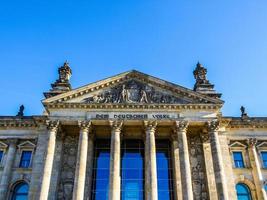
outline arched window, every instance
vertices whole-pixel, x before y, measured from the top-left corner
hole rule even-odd
[[[244,184],[240,183],[239,182],[236,186],[237,198],[239,200],[252,200],[249,188]]]
[[[22,182],[18,184],[17,184],[14,189],[12,194],[12,198],[10,199],[15,200],[27,200],[28,198],[29,187],[27,183],[23,182]]]

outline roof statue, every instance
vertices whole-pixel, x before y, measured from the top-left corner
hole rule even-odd
[[[207,70],[203,65],[198,62],[194,71],[193,70],[194,77],[196,80],[194,87],[194,91],[201,93],[214,98],[220,98],[221,96],[221,94],[217,93],[214,89],[214,85],[210,83],[208,79],[207,78]]]
[[[16,116],[23,117],[24,115],[24,109],[25,109],[24,105],[21,105],[19,109],[19,111]]]
[[[241,112],[241,119],[244,120],[248,119],[248,114],[247,116],[246,110],[244,106],[241,106],[240,110]]]
[[[51,84],[52,88],[49,92],[44,93],[45,97],[48,98],[71,90],[71,86],[70,81],[69,83],[72,73],[72,71],[70,67],[68,62],[66,60],[63,65],[64,66],[59,67],[58,70],[58,76],[59,76],[55,83]]]

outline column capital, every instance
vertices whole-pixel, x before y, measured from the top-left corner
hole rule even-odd
[[[255,138],[248,138],[247,141],[248,146],[251,147],[255,146],[257,142],[257,139]]]
[[[123,121],[117,120],[110,120],[109,123],[110,127],[111,125],[112,131],[116,131],[121,132],[121,130],[123,126]]]
[[[47,120],[46,122],[47,128],[48,130],[53,131],[57,131],[60,123],[59,120]]]
[[[87,132],[88,132],[92,124],[92,122],[90,121],[85,121],[87,120],[83,121],[78,121],[78,123],[80,130]]]
[[[143,122],[145,130],[147,131],[151,131],[155,132],[157,125],[157,121],[145,121]]]
[[[175,121],[176,131],[182,132],[186,132],[189,124],[189,122],[187,121],[182,120],[184,121]]]
[[[206,122],[207,127],[209,132],[215,132],[219,130],[220,126],[220,122],[217,120],[212,120],[214,121],[210,121]]]

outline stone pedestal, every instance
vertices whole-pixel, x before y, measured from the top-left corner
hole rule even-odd
[[[187,136],[186,134],[188,126],[188,122],[186,121],[176,121],[176,127],[178,142],[179,149],[180,163],[181,178],[182,182],[182,186],[183,200],[193,200],[192,180],[191,175],[190,161],[188,147]]]
[[[110,125],[112,129],[111,134],[111,142],[110,161],[110,167],[109,186],[109,200],[119,200],[120,198],[121,191],[120,190],[121,180],[120,173],[120,169],[121,163],[120,165],[121,160],[120,149],[120,141],[122,124],[124,124],[120,121],[110,121]]]
[[[8,149],[7,154],[5,165],[3,170],[0,185],[0,200],[6,200],[7,198],[7,193],[9,189],[9,186],[12,173],[14,160],[15,159],[16,151],[16,146],[17,140],[9,140],[9,145]]]
[[[50,185],[51,176],[53,167],[54,156],[55,152],[56,140],[57,129],[58,130],[59,121],[49,121],[47,122],[48,132],[48,136],[47,151],[45,161],[45,163],[43,175],[41,185],[40,200],[47,200],[48,198],[49,191]]]
[[[260,199],[267,200],[266,192],[264,186],[264,179],[261,170],[261,165],[259,160],[257,151],[256,146],[257,141],[256,138],[249,138],[247,141],[249,147],[248,150],[250,162],[251,164],[253,177],[256,188],[257,198]]]
[[[81,121],[80,123],[79,121],[80,132],[78,150],[77,161],[76,166],[75,177],[73,193],[73,200],[80,200],[84,198],[84,192],[86,176],[87,163],[88,149],[88,136],[89,130],[91,123],[90,121]]]
[[[146,200],[157,200],[158,198],[157,179],[157,175],[156,154],[156,150],[155,133],[156,125],[157,125],[156,121],[146,121],[144,122],[145,130],[145,192]]]
[[[228,196],[228,192],[226,179],[224,171],[224,165],[222,157],[221,149],[219,139],[218,133],[219,129],[219,122],[217,121],[212,121],[207,123],[209,134],[211,145],[211,147],[213,162],[214,171],[218,197],[218,199],[223,200],[229,200]]]

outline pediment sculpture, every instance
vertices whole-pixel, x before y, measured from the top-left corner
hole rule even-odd
[[[139,103],[143,104],[154,103],[179,104],[184,103],[189,103],[183,99],[170,94],[168,92],[161,90],[163,91],[156,90],[154,87],[135,80],[131,80],[127,82],[125,82],[116,86],[103,91],[90,97],[83,99],[83,102],[88,103]]]

